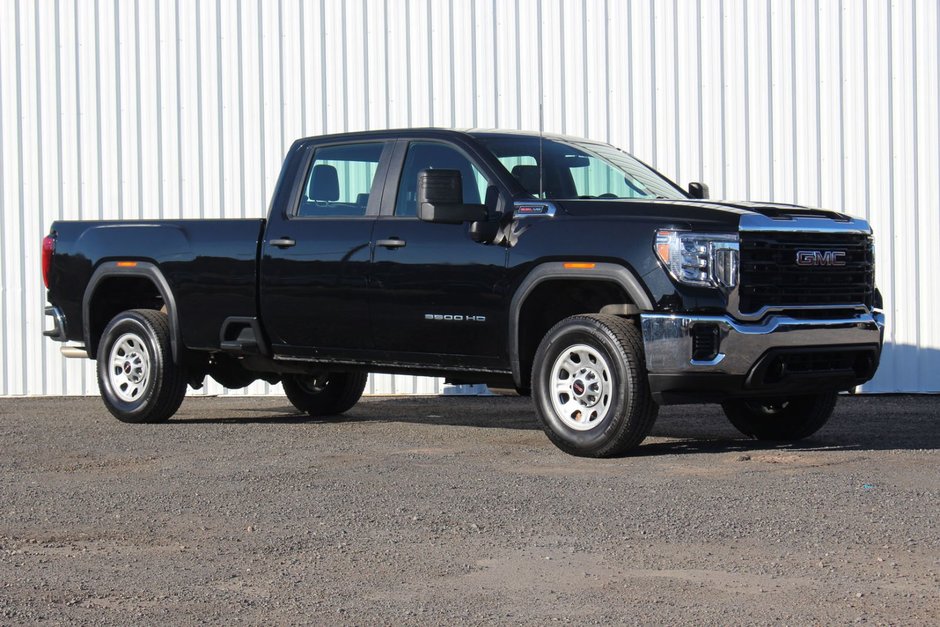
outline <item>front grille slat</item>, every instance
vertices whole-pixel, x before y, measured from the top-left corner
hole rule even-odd
[[[864,234],[747,232],[741,234],[740,249],[740,269],[739,308],[742,313],[753,313],[767,306],[779,307],[809,305],[872,305],[874,298],[874,263],[870,237]],[[796,261],[798,251],[839,251],[844,253],[843,266],[800,266]]]

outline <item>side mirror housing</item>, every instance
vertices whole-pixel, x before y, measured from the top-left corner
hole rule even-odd
[[[434,169],[426,169],[418,172],[417,191],[417,217],[424,221],[446,224],[458,224],[485,220],[487,215],[486,206],[481,204],[463,204],[463,198],[461,174],[458,170]]]
[[[689,196],[694,199],[709,199],[709,188],[705,183],[699,182],[690,182],[688,190]]]
[[[495,221],[476,221],[470,224],[469,233],[470,238],[475,242],[488,244],[493,242],[498,236],[500,229],[500,224]]]

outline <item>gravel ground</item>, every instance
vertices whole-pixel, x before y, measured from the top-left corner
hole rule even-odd
[[[651,438],[630,458],[587,461],[557,451],[538,428],[528,398],[367,398],[337,424],[304,420],[281,398],[189,398],[170,424],[133,426],[116,422],[95,398],[0,399],[0,623],[254,623],[279,624],[606,623],[669,624],[812,623],[937,624],[940,620],[939,423],[937,397],[845,397],[827,428],[799,446],[768,446],[740,440],[716,406],[664,408]]]

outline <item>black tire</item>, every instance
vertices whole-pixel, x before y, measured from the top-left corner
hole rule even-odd
[[[544,431],[557,447],[571,455],[591,457],[611,457],[621,455],[640,444],[650,431],[658,413],[658,407],[651,397],[645,364],[641,333],[630,321],[613,315],[591,314],[573,316],[561,321],[544,336],[535,356],[532,375],[532,397]],[[556,384],[567,387],[567,392],[557,390]]]
[[[773,400],[758,400],[734,399],[722,403],[722,407],[729,420],[742,434],[760,440],[793,441],[811,436],[824,426],[832,415],[838,399],[838,392],[826,392],[818,394]]]
[[[339,415],[353,407],[361,397],[366,385],[368,373],[328,373],[322,377],[306,376],[301,375],[285,376],[282,383],[286,396],[295,408],[314,417],[326,417]]]
[[[119,420],[130,423],[153,423],[167,421],[180,407],[187,389],[187,378],[184,368],[175,364],[172,357],[170,324],[166,314],[156,310],[137,309],[122,312],[113,318],[102,334],[97,353],[97,377],[102,398],[107,409]]]

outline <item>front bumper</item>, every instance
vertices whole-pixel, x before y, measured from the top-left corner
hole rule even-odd
[[[884,316],[880,311],[849,311],[828,319],[797,318],[782,314],[770,315],[758,322],[740,322],[726,315],[716,316],[642,314],[641,319],[647,367],[654,396],[659,403],[692,402],[750,396],[766,396],[829,389],[849,389],[872,378],[877,367],[883,338]],[[702,346],[698,341],[704,331],[715,349],[702,358]]]

